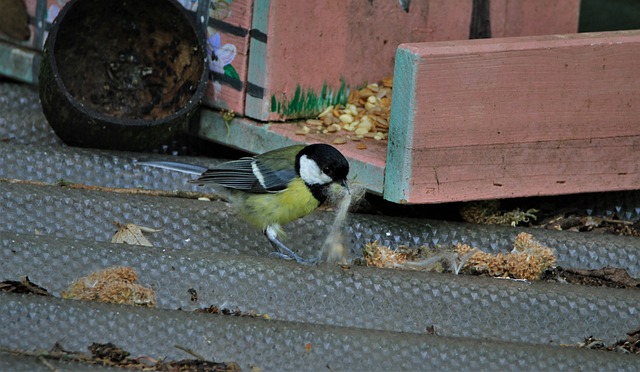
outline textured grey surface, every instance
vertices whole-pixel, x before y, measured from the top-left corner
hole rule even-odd
[[[393,332],[376,331],[267,320],[129,307],[7,294],[0,294],[1,329],[5,334],[0,343],[21,349],[47,348],[63,334],[65,347],[72,350],[82,350],[90,342],[114,342],[135,355],[164,356],[170,358],[184,358],[185,354],[174,346],[179,345],[219,361],[237,361],[244,370],[254,366],[270,370],[476,370],[636,370],[638,358],[633,356],[568,348],[505,343]],[[28,339],[20,335],[25,333],[35,336]]]
[[[45,145],[62,145],[62,141],[54,134],[53,130],[48,124],[43,114],[38,95],[38,91],[36,87],[14,84],[0,83],[0,137],[15,143],[24,144]]]
[[[0,172],[0,178],[6,178],[35,181],[55,184],[62,180],[66,182],[97,186],[123,188],[138,188],[152,190],[170,190],[208,192],[212,192],[212,188],[204,188],[187,182],[192,176],[160,169],[136,165],[136,161],[144,161],[160,159],[167,160],[168,156],[152,154],[120,152],[66,147],[54,147],[46,146],[32,147],[10,142],[0,144],[0,158],[3,162]],[[195,163],[205,166],[214,166],[220,160],[188,157],[180,157],[181,162]]]
[[[346,269],[330,264],[311,267],[275,259],[232,254],[196,252],[65,239],[53,239],[41,236],[0,233],[0,271],[10,278],[19,278],[26,275],[34,282],[49,289],[58,295],[75,279],[96,270],[119,265],[134,267],[141,283],[154,288],[158,297],[158,306],[170,309],[194,309],[214,306],[268,314],[272,319],[423,334],[433,325],[440,335],[543,344],[574,344],[592,334],[609,342],[614,341],[637,324],[640,311],[640,291],[633,291],[544,283],[525,283],[498,279],[357,267]],[[191,302],[190,288],[197,290],[198,302]]]
[[[113,342],[137,355],[189,357],[174,347],[176,343],[220,361],[238,361],[245,369],[254,364],[265,369],[409,370],[426,369],[531,369],[634,370],[640,359],[635,356],[559,347],[561,343],[574,344],[591,335],[612,343],[640,325],[640,291],[588,287],[546,283],[526,283],[487,278],[332,265],[304,266],[270,257],[272,250],[263,235],[239,221],[226,203],[55,186],[59,180],[103,187],[214,192],[185,182],[188,177],[179,173],[135,166],[137,160],[178,160],[168,156],[72,148],[60,144],[44,121],[35,91],[23,86],[0,83],[0,179],[0,244],[0,279],[17,280],[24,275],[59,296],[73,280],[109,266],[128,265],[136,269],[141,283],[155,288],[160,309],[152,309],[0,294],[0,344],[3,348],[50,349],[57,340],[71,350],[84,351],[91,342]],[[351,214],[344,232],[346,244],[356,256],[364,244],[375,240],[390,246],[445,246],[461,242],[493,252],[509,252],[516,234],[524,230],[557,251],[560,266],[596,268],[607,266],[626,268],[632,276],[640,276],[640,241],[636,238],[464,224],[440,221]],[[566,196],[567,203],[597,215],[639,218],[639,192]],[[287,226],[289,245],[305,256],[315,255],[333,220],[334,214],[321,211]],[[155,247],[119,245],[108,243],[116,229],[114,221],[161,229],[146,235]],[[206,315],[185,311],[210,306],[268,314],[272,320]],[[0,352],[0,370],[41,369],[34,359]],[[178,161],[211,166],[219,160],[181,157]],[[190,289],[198,291],[198,302],[191,302]],[[440,337],[425,334],[433,326]]]
[[[225,202],[207,202],[178,198],[114,193],[99,191],[72,189],[55,186],[41,186],[0,182],[0,219],[7,222],[0,226],[0,231],[46,235],[103,241],[109,241],[117,229],[114,222],[135,224],[162,230],[148,236],[155,245],[166,248],[267,255],[272,250],[263,236],[238,219]],[[538,240],[557,251],[559,265],[578,268],[599,268],[606,266],[626,268],[632,276],[640,275],[640,242],[637,238],[491,226],[481,226],[441,221],[352,214],[349,218],[345,230],[345,243],[357,257],[365,243],[375,241],[394,247],[401,245],[420,246],[450,245],[461,242],[492,252],[506,252],[511,250],[515,236],[522,231],[530,232]],[[317,255],[321,244],[329,230],[334,214],[320,211],[285,227],[289,233],[288,244],[298,250],[305,256]],[[144,172],[134,173],[133,180],[146,179]]]

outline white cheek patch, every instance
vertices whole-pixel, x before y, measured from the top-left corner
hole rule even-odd
[[[305,183],[311,185],[322,185],[331,183],[333,180],[320,169],[316,163],[316,162],[310,159],[305,155],[300,156],[300,176]]]

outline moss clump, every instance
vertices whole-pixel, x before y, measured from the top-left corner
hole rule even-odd
[[[69,291],[62,294],[65,298],[122,304],[127,304],[151,307],[155,307],[156,303],[156,295],[153,290],[136,283],[137,279],[137,274],[131,267],[112,267],[106,269],[94,272],[87,276],[74,281],[69,288]]]

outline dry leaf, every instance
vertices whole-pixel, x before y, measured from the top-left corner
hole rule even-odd
[[[153,244],[144,236],[143,232],[151,233],[160,231],[160,229],[154,229],[133,224],[121,224],[116,222],[116,224],[119,228],[112,238],[111,243],[124,243],[132,245],[153,246]]]

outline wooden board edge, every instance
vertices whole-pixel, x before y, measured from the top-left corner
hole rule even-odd
[[[270,102],[265,96],[265,88],[268,83],[267,49],[268,45],[267,37],[269,28],[269,19],[271,4],[270,0],[256,1],[253,6],[252,27],[249,37],[249,53],[245,94],[245,104],[244,111],[246,116],[259,120],[266,121],[270,110]]]
[[[0,40],[0,75],[6,76],[30,84],[38,84],[39,69],[40,69],[41,54],[35,50],[21,48],[6,42]]]
[[[640,30],[624,30],[622,31],[608,31],[583,33],[525,36],[465,40],[441,41],[399,44],[398,49],[406,50],[421,56],[441,56],[458,55],[466,48],[470,48],[475,53],[502,52],[532,50],[544,50],[557,47],[588,46],[618,44],[627,41],[636,41],[640,34]]]
[[[386,200],[398,203],[403,203],[407,202],[411,193],[412,163],[412,149],[414,129],[416,96],[416,79],[420,57],[409,50],[397,48],[394,76],[394,85],[391,110],[389,134],[383,196]]]

